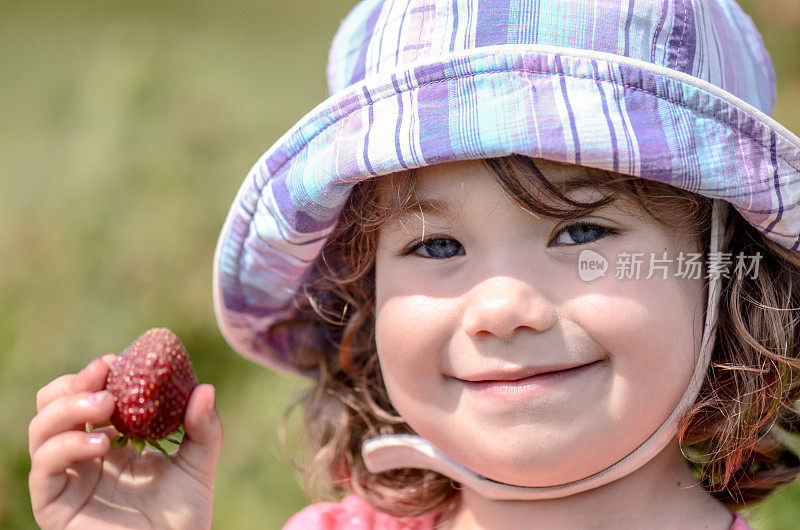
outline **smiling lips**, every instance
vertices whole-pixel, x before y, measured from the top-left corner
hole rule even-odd
[[[510,372],[489,372],[482,374],[477,374],[466,379],[461,379],[467,390],[481,396],[502,401],[531,398],[570,382],[593,370],[601,361],[596,361],[591,363],[580,365],[566,365],[551,367],[530,368],[525,370]]]
[[[568,364],[560,365],[556,365],[545,367],[529,368],[513,371],[495,371],[459,378],[466,382],[473,382],[477,383],[484,382],[510,382],[519,381],[536,376],[568,371],[590,365],[595,363],[589,363],[582,365]]]

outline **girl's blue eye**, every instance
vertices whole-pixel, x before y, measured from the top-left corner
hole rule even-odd
[[[412,245],[404,254],[414,254],[417,249],[421,248],[431,255],[421,256],[434,259],[446,259],[460,254],[464,254],[463,247],[455,239],[440,237],[430,237]]]
[[[575,223],[562,229],[548,246],[575,246],[590,243],[606,235],[619,235],[619,229],[612,228],[590,223]],[[463,247],[459,242],[451,238],[440,236],[433,236],[415,243],[404,252],[404,256],[412,254],[431,259],[447,259],[459,255],[465,254]],[[574,243],[564,243],[561,234],[570,237]],[[418,249],[422,249],[426,254],[417,253]]]
[[[553,246],[572,246],[589,243],[598,239],[607,234],[614,235],[618,234],[619,230],[612,228],[590,223],[576,223],[566,227],[559,231],[556,237],[552,240]],[[575,243],[556,243],[562,240],[561,234],[567,234]]]

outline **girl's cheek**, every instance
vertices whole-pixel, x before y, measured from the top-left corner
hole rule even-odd
[[[395,297],[384,300],[377,309],[376,322],[376,338],[379,354],[388,358],[399,356],[408,359],[414,359],[420,356],[425,348],[426,343],[431,341],[436,325],[436,321],[432,319],[435,312],[423,297],[405,296],[407,297]]]
[[[425,391],[424,385],[430,385],[430,378],[440,377],[446,357],[446,349],[453,330],[448,324],[446,304],[427,297],[417,296],[400,296],[388,299],[377,309],[375,338],[379,360],[386,384],[394,403],[398,393],[406,393],[417,394]]]

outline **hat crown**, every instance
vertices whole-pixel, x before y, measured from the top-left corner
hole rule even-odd
[[[431,61],[450,53],[496,45],[550,45],[609,53],[645,61],[689,74],[718,86],[770,115],[776,99],[775,76],[770,57],[751,18],[732,0],[414,0],[407,1],[364,0],[356,6],[342,22],[331,47],[327,72],[329,89],[332,94],[375,74],[385,73],[412,63]]]

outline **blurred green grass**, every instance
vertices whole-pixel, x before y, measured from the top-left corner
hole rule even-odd
[[[183,338],[201,380],[215,384],[226,435],[215,487],[215,528],[255,529],[278,528],[307,501],[277,443],[276,424],[292,393],[303,387],[298,381],[266,371],[232,353],[217,330],[211,302],[211,260],[219,229],[245,173],[262,152],[326,95],[324,68],[330,39],[353,2],[340,0],[185,1],[4,1],[0,28],[0,247],[0,389],[0,529],[34,529],[27,489],[27,423],[35,412],[35,391],[60,374],[76,371],[97,355],[122,349],[143,330],[156,325],[170,326]],[[762,31],[778,72],[779,102],[774,115],[794,132],[800,131],[800,6],[796,0],[776,0],[770,3],[742,2]],[[750,513],[756,529],[795,529],[800,516],[800,489],[792,484]]]

